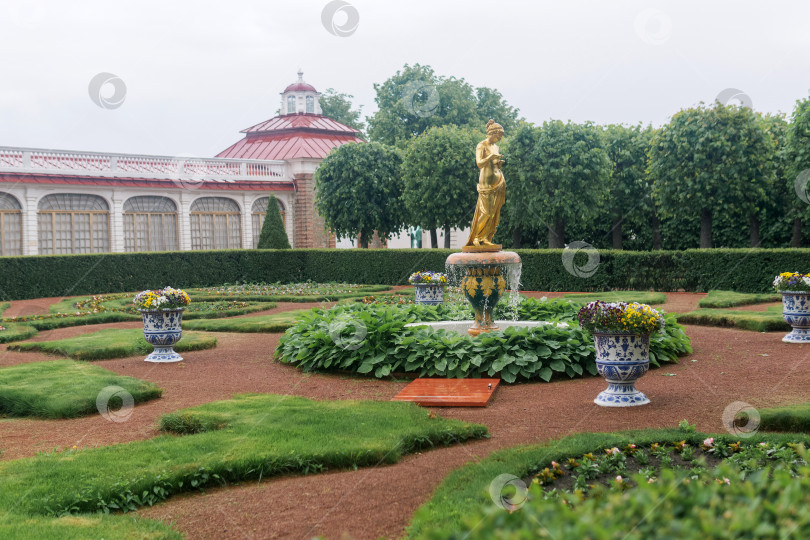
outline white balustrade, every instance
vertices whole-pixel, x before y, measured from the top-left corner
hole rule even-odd
[[[140,155],[66,151],[28,148],[0,147],[0,173],[53,174],[118,178],[136,178],[226,182],[243,181],[292,181],[291,176],[284,161],[275,161]]]

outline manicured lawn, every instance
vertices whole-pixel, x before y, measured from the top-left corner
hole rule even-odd
[[[781,295],[777,294],[763,294],[741,293],[732,291],[712,290],[703,298],[698,303],[699,308],[726,308],[738,306],[772,302],[781,301]]]
[[[310,313],[310,309],[303,309],[265,315],[246,317],[222,319],[202,319],[182,322],[183,329],[217,332],[273,333],[282,332],[294,325],[297,319],[304,313]]]
[[[6,330],[0,330],[0,343],[6,343],[14,341],[18,341],[28,339],[36,335],[38,331],[33,326],[25,324],[9,323],[0,324]]]
[[[205,301],[216,300],[225,298],[234,300],[251,301],[304,302],[331,301],[350,298],[358,298],[373,293],[388,291],[392,287],[385,285],[369,285],[338,283],[321,283],[308,282],[290,284],[272,283],[261,283],[237,285],[225,285],[214,287],[187,289],[193,301]]]
[[[662,304],[666,302],[666,294],[655,292],[621,291],[611,291],[613,292],[591,293],[571,293],[563,295],[564,298],[578,303],[585,303],[596,300],[600,300],[608,302],[636,302],[651,305]]]
[[[730,327],[762,332],[779,331],[790,331],[791,327],[783,320],[781,313],[782,306],[770,306],[767,311],[752,311],[717,309],[702,309],[682,314],[677,314],[678,321],[683,324],[692,324],[709,326]]]
[[[81,523],[93,527],[92,538],[113,537],[117,534],[108,528],[114,523],[132,521],[127,515],[112,520],[91,512],[113,510],[133,510],[140,506],[157,503],[177,493],[200,490],[208,487],[287,474],[308,474],[331,470],[395,463],[405,454],[439,445],[446,445],[487,436],[486,427],[431,415],[427,411],[411,403],[361,401],[315,401],[298,397],[261,394],[250,394],[177,412],[162,419],[161,427],[179,432],[198,432],[189,436],[163,435],[153,439],[105,447],[55,453],[0,463],[0,511],[8,516],[0,524],[0,537],[9,538],[9,531],[22,530],[24,520],[31,518],[43,527],[56,527],[60,522],[41,518],[69,512],[76,514]]]
[[[135,404],[160,397],[162,390],[153,383],[126,376],[122,376],[94,365],[68,360],[45,361],[0,368],[0,414],[17,417],[31,416],[45,418],[69,418],[99,413],[96,402],[101,390],[109,386],[120,386],[132,395]]]
[[[107,329],[96,332],[60,340],[16,343],[8,347],[13,350],[26,351],[37,351],[65,356],[79,360],[96,360],[149,354],[154,348],[144,340],[142,329]],[[182,338],[174,347],[178,353],[212,348],[216,346],[217,341],[215,337],[207,334],[196,332],[184,332]]]

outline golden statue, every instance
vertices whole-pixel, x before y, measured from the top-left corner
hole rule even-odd
[[[505,201],[506,184],[501,168],[503,163],[499,148],[496,143],[503,137],[504,133],[502,126],[490,119],[486,126],[487,138],[479,143],[476,148],[476,163],[480,170],[479,181],[477,188],[478,198],[473,219],[469,238],[466,244],[462,249],[463,252],[488,252],[501,250],[502,245],[497,245],[492,242],[500,217],[500,211]]]

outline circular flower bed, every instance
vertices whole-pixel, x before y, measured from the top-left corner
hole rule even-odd
[[[424,376],[461,378],[499,375],[506,383],[521,380],[550,380],[554,377],[575,377],[596,373],[594,344],[590,334],[574,325],[580,305],[564,301],[541,301],[528,298],[512,308],[518,320],[566,322],[570,325],[562,328],[552,324],[528,328],[511,328],[476,338],[424,327],[405,327],[407,323],[471,319],[470,307],[446,306],[355,304],[337,306],[329,310],[316,309],[301,316],[300,321],[283,335],[275,354],[279,361],[296,365],[307,371],[338,370],[372,375],[379,378],[395,373],[408,373]],[[665,315],[666,327],[650,339],[650,360],[653,366],[676,361],[678,356],[691,352],[690,341],[672,315]]]

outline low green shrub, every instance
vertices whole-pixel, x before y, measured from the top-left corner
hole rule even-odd
[[[781,301],[781,295],[770,293],[765,294],[741,293],[732,291],[712,290],[698,302],[698,307],[703,308],[726,308],[739,306]]]
[[[439,485],[428,502],[418,509],[407,530],[409,538],[535,538],[546,533],[549,538],[747,538],[780,537],[778,532],[789,533],[791,525],[808,520],[795,537],[803,537],[810,524],[810,513],[800,518],[795,508],[804,508],[804,499],[810,500],[810,469],[801,463],[793,467],[796,477],[787,471],[769,473],[767,468],[757,473],[763,462],[740,463],[733,469],[719,469],[711,476],[689,469],[688,478],[664,470],[654,482],[648,483],[645,474],[632,478],[634,487],[613,482],[613,489],[598,489],[588,497],[561,494],[549,496],[539,493],[535,484],[530,484],[528,502],[511,514],[496,505],[490,492],[493,482],[504,474],[525,480],[554,467],[554,463],[564,464],[585,454],[604,455],[606,449],[635,447],[649,452],[653,444],[678,445],[681,441],[691,448],[699,448],[710,435],[670,429],[611,433],[585,433],[550,441],[542,446],[523,446],[498,451],[483,459],[454,471]],[[795,434],[757,434],[740,442],[740,447],[759,450],[765,460],[778,461],[789,454],[776,449],[796,443],[810,446],[810,436]],[[726,434],[713,436],[715,444],[728,447],[739,442]],[[805,452],[800,446],[791,454]],[[791,494],[782,499],[783,491]],[[754,514],[758,519],[745,519]],[[686,463],[682,455],[677,461]]]
[[[438,377],[478,377],[499,375],[506,383],[521,380],[550,380],[555,376],[577,377],[586,373],[596,375],[594,339],[573,322],[579,306],[565,301],[544,302],[531,299],[521,303],[518,309],[521,320],[543,320],[551,323],[531,328],[509,328],[474,338],[452,332],[422,327],[404,327],[408,323],[458,319],[471,315],[445,306],[352,304],[336,306],[330,310],[316,309],[301,318],[281,339],[275,355],[282,362],[297,365],[306,371],[339,370],[373,375],[378,378],[401,372]],[[672,315],[666,315],[666,328],[651,338],[650,361],[653,366],[676,361],[678,356],[691,352],[690,341]],[[562,322],[570,326],[557,327]]]
[[[709,326],[728,327],[762,332],[781,331],[788,331],[792,328],[783,319],[781,313],[773,310],[765,311],[754,311],[715,309],[700,309],[690,312],[676,315],[679,323]]]
[[[366,249],[334,250],[301,249],[297,250],[239,250],[185,251],[158,253],[124,253],[7,257],[0,258],[0,288],[8,299],[18,299],[87,294],[97,294],[160,288],[169,283],[184,289],[215,286],[224,283],[247,283],[268,281],[285,283],[316,282],[346,282],[403,286],[412,272],[425,269],[444,270],[446,257],[454,251],[441,249]],[[809,249],[699,249],[694,250],[638,252],[602,250],[596,273],[588,278],[576,277],[563,266],[563,250],[516,250],[523,260],[522,290],[568,291],[652,290],[665,291],[683,290],[701,292],[716,289],[744,292],[768,292],[775,276],[786,268],[803,268],[810,256]],[[583,251],[574,257],[575,264],[581,264],[577,257],[588,258]]]
[[[66,360],[53,361],[38,362],[0,368],[0,414],[17,417],[31,416],[45,418],[70,418],[98,413],[96,400],[101,390],[109,386],[120,386],[132,396],[135,404],[161,397],[162,390],[153,383],[126,376],[122,376],[94,365]]]
[[[19,341],[31,338],[37,334],[37,329],[32,325],[9,323],[5,323],[0,324],[5,329],[0,331],[0,343],[7,343],[15,341]]]
[[[152,352],[153,348],[144,338],[142,329],[107,329],[96,332],[59,340],[17,343],[9,346],[10,350],[27,351],[36,351],[65,356],[78,360],[97,360],[142,355],[146,355]],[[204,333],[196,332],[184,332],[180,341],[173,346],[178,353],[207,349],[215,347],[217,342],[215,337]]]

